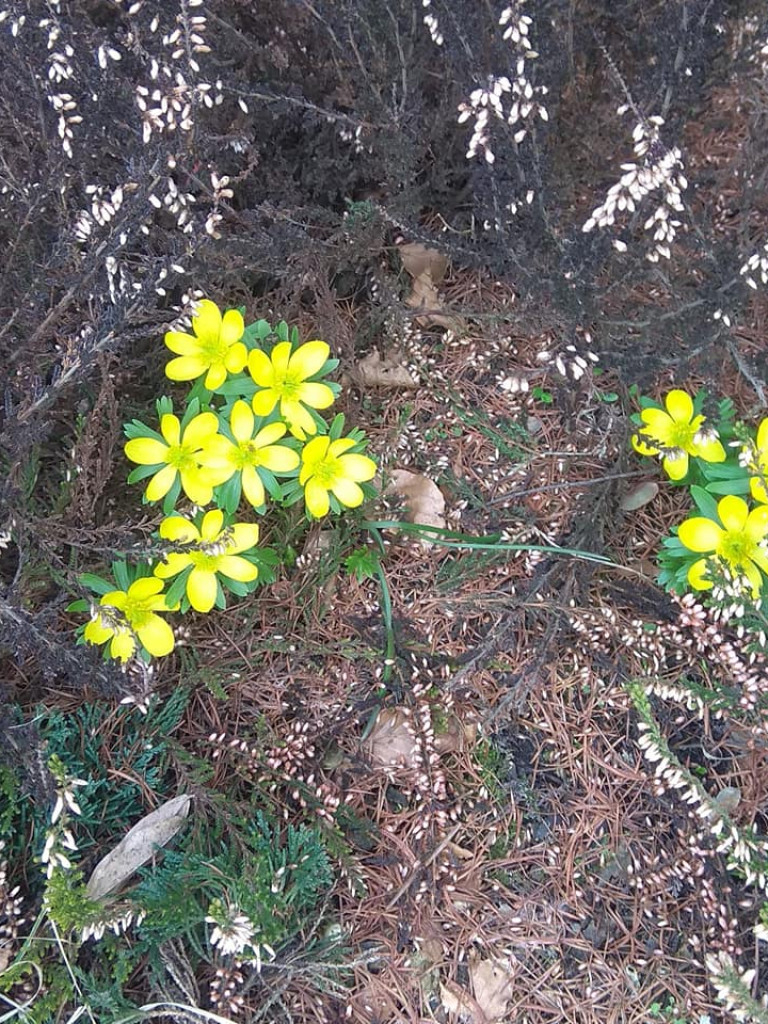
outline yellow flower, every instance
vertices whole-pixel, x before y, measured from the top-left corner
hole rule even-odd
[[[203,506],[211,501],[213,487],[221,482],[221,476],[210,469],[201,468],[200,457],[217,433],[218,419],[214,413],[204,412],[193,417],[187,425],[182,436],[180,422],[177,416],[169,413],[161,417],[160,430],[165,442],[155,438],[141,437],[129,440],[125,446],[125,454],[132,461],[142,465],[160,467],[150,480],[145,493],[146,500],[152,502],[158,501],[170,491],[178,475],[184,492],[195,504]]]
[[[288,428],[282,423],[271,423],[254,433],[256,420],[246,401],[238,400],[233,406],[230,418],[230,429],[236,443],[221,435],[212,442],[202,460],[203,464],[221,475],[223,483],[236,473],[240,473],[243,492],[248,502],[255,508],[259,508],[265,504],[265,489],[257,467],[263,467],[273,473],[289,473],[298,467],[300,461],[298,453],[291,448],[275,443],[286,434]]]
[[[153,572],[161,579],[177,576],[189,566],[193,567],[186,584],[186,593],[192,607],[201,613],[210,611],[216,600],[218,589],[217,574],[242,582],[251,582],[258,577],[258,567],[238,554],[253,547],[258,543],[259,528],[256,524],[240,523],[224,527],[224,513],[217,509],[205,513],[199,529],[190,521],[180,516],[174,516],[164,519],[160,526],[160,536],[174,542],[191,545],[189,551],[169,553]]]
[[[84,638],[89,644],[100,645],[111,639],[110,656],[125,662],[135,653],[138,641],[153,657],[163,657],[174,649],[174,635],[170,626],[156,613],[172,611],[161,592],[164,586],[162,580],[152,577],[145,577],[137,580],[129,586],[127,591],[117,590],[106,593],[100,598],[99,606],[92,619],[85,627]]]
[[[768,418],[764,418],[759,425],[756,437],[756,451],[752,453],[754,460],[749,468],[758,470],[760,476],[750,477],[750,489],[753,498],[759,502],[768,503],[768,494],[766,490],[764,481],[768,476]]]
[[[681,542],[690,550],[720,559],[738,577],[745,576],[751,585],[753,598],[757,598],[761,591],[763,580],[760,570],[768,574],[768,554],[760,542],[768,536],[768,506],[760,506],[750,511],[745,501],[740,497],[729,495],[718,501],[717,511],[722,526],[710,519],[703,517],[693,517],[680,524],[678,535]],[[696,561],[688,570],[688,582],[697,590],[710,589],[714,585],[707,577],[707,557]]]
[[[317,433],[317,424],[307,408],[322,409],[329,407],[334,402],[334,393],[327,384],[309,381],[311,377],[319,372],[329,356],[329,347],[325,341],[313,340],[302,345],[291,354],[291,342],[280,342],[273,349],[270,357],[258,349],[251,351],[248,363],[250,373],[255,383],[264,390],[257,391],[252,400],[253,411],[260,416],[268,416],[279,401],[281,415],[287,423],[292,434],[300,440]]]
[[[244,321],[239,311],[234,309],[226,311],[223,317],[216,304],[209,300],[202,300],[198,305],[198,314],[191,319],[194,336],[183,332],[172,331],[165,333],[165,345],[179,357],[169,361],[166,367],[166,375],[173,381],[186,381],[196,379],[206,371],[205,388],[215,390],[225,381],[228,373],[239,373],[245,367],[247,360],[247,349],[240,340],[244,332]]]
[[[663,467],[671,479],[680,480],[688,473],[689,456],[696,456],[710,462],[723,462],[727,456],[715,432],[701,429],[706,417],[702,415],[695,416],[692,398],[683,390],[671,390],[665,398],[666,411],[656,408],[643,409],[640,415],[643,423],[640,433],[632,436],[633,447],[642,455],[663,455]]]
[[[356,444],[352,438],[342,438],[332,442],[326,435],[312,439],[306,444],[301,454],[302,466],[298,480],[304,488],[306,507],[312,517],[320,518],[328,513],[330,507],[329,490],[341,504],[350,507],[357,507],[362,503],[364,495],[359,483],[373,478],[377,468],[376,463],[369,457],[355,453],[343,454]]]

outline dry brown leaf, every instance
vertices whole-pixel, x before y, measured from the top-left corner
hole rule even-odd
[[[434,744],[436,751],[440,754],[463,751],[474,746],[476,742],[478,729],[475,722],[466,722],[453,713],[442,728],[440,732],[435,734]]]
[[[410,521],[424,525],[442,528],[446,528],[445,511],[445,500],[443,494],[434,482],[425,476],[402,469],[391,470],[389,482],[386,493],[399,495],[405,501]],[[421,542],[429,547],[430,541],[425,539]]]
[[[164,803],[133,826],[117,846],[96,865],[86,887],[86,894],[90,900],[99,900],[116,891],[142,866],[149,861],[158,848],[167,844],[181,828],[189,812],[191,797],[187,795],[180,795]]]
[[[398,249],[403,267],[413,278],[417,278],[424,274],[428,275],[434,284],[439,284],[444,278],[448,265],[448,258],[443,254],[420,243],[413,242],[401,244]]]
[[[387,708],[381,710],[372,729],[363,743],[363,749],[374,765],[384,768],[400,767],[415,768],[419,762],[419,749],[408,715],[403,708]]]
[[[426,315],[417,318],[417,322],[425,326],[435,325],[444,327],[449,330],[458,331],[462,325],[456,318],[440,313],[441,305],[437,287],[443,279],[447,270],[448,260],[442,253],[418,243],[407,243],[399,246],[399,250],[403,267],[413,279],[411,294],[405,298],[405,304],[414,309],[422,309],[430,311]]]
[[[361,360],[352,372],[358,383],[365,387],[381,387],[404,388],[410,389],[418,387],[418,383],[405,366],[401,365],[397,360],[386,354],[383,359],[378,351],[374,350]]]
[[[475,999],[489,1023],[503,1020],[506,1014],[507,1004],[512,997],[512,986],[513,978],[508,969],[500,961],[478,960],[469,965],[469,972]]]
[[[644,481],[636,486],[626,494],[624,496],[619,503],[619,507],[624,511],[633,511],[642,507],[647,504],[655,498],[659,492],[659,485],[654,481]]]

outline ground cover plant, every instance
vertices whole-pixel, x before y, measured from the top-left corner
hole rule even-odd
[[[766,113],[768,25],[762,3],[387,0],[243,3],[238,0],[0,0],[0,364],[4,372],[0,443],[0,1019],[32,1022],[173,1020],[423,1022],[716,1022],[768,1020],[766,558]]]

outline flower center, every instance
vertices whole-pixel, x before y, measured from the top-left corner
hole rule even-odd
[[[200,355],[209,365],[214,365],[224,363],[228,353],[229,346],[218,337],[202,341],[200,348]]]
[[[675,447],[686,451],[690,449],[693,443],[695,431],[691,423],[680,423],[676,422],[671,430],[669,434],[668,443],[670,447]]]
[[[167,464],[172,466],[183,473],[197,468],[197,463],[194,453],[195,450],[191,445],[182,443],[177,445],[170,445],[167,452],[166,460]]]
[[[337,459],[331,458],[319,463],[313,470],[312,476],[319,484],[327,489],[331,487],[336,481],[339,475],[339,465]]]
[[[251,440],[239,443],[237,456],[238,468],[242,468],[249,465],[254,467],[262,465],[261,453],[262,449]]]
[[[125,617],[132,628],[137,631],[143,627],[149,620],[153,613],[144,606],[143,601],[128,597],[124,611]]]
[[[196,568],[206,572],[211,572],[215,573],[217,570],[220,554],[213,554],[203,551],[197,551],[190,554],[190,559]]]
[[[280,393],[281,397],[290,401],[299,399],[299,394],[302,382],[300,373],[293,371],[286,371],[282,379],[278,376],[275,381],[275,389]]]
[[[746,562],[750,560],[753,549],[753,542],[744,532],[728,532],[722,539],[718,549],[718,554],[733,566],[741,566]]]

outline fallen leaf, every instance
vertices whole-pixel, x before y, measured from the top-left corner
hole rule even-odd
[[[412,389],[418,387],[418,383],[406,367],[387,355],[383,359],[378,351],[374,350],[361,360],[352,372],[359,384],[368,387],[387,387]]]
[[[659,492],[659,485],[654,481],[644,481],[632,489],[623,497],[619,503],[619,507],[624,511],[633,511],[642,507],[647,504],[655,498]]]
[[[399,244],[398,249],[404,269],[415,279],[426,273],[435,284],[439,284],[443,279],[447,271],[448,259],[443,253],[419,243],[414,242]]]
[[[452,714],[435,734],[434,743],[436,751],[440,754],[463,751],[474,746],[476,742],[478,729],[476,723],[471,721],[463,721],[457,714]]]
[[[417,322],[425,326],[436,325],[454,331],[460,330],[461,324],[456,318],[440,313],[441,305],[437,287],[443,279],[447,270],[448,260],[445,255],[420,243],[406,243],[398,247],[403,267],[413,279],[411,294],[405,298],[405,304],[414,309],[423,309],[428,312],[423,316],[417,318]]]
[[[410,717],[403,708],[387,708],[380,711],[372,728],[362,745],[363,749],[374,765],[384,768],[400,767],[415,768],[419,762],[419,750],[413,729],[410,723]]]
[[[386,493],[399,495],[404,501],[408,510],[408,516],[411,522],[441,528],[446,528],[445,511],[445,500],[441,491],[432,480],[420,474],[401,469],[396,469],[391,471]],[[422,543],[430,547],[431,542],[423,537]]]
[[[479,960],[469,965],[469,972],[475,999],[483,1012],[488,1022],[501,1021],[506,1015],[507,1004],[512,997],[511,989],[513,978],[511,974],[503,964],[497,961],[485,960]]]
[[[99,900],[116,891],[142,866],[149,861],[158,848],[166,845],[182,827],[189,812],[191,797],[187,795],[180,795],[164,803],[133,826],[117,846],[96,865],[86,887],[86,894],[90,900]]]

